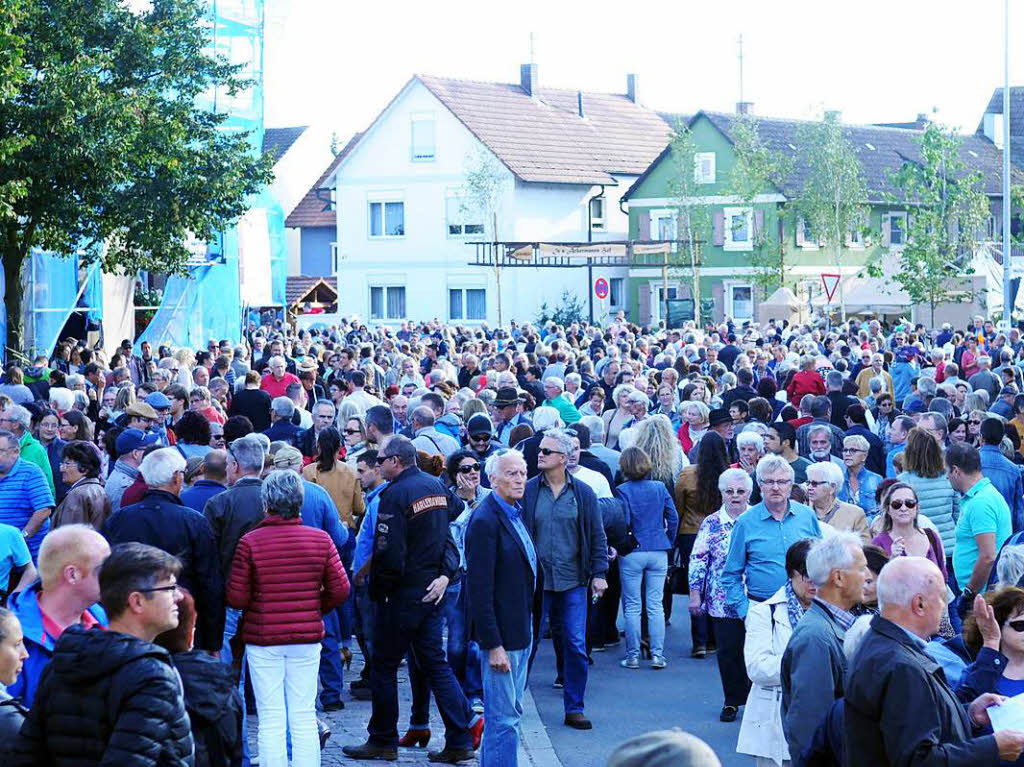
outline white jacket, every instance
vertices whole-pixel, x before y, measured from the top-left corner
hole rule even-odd
[[[784,586],[762,604],[751,601],[746,620],[746,632],[744,656],[747,673],[752,685],[744,711],[737,743],[737,753],[770,759],[781,766],[790,756],[783,728],[781,714],[781,700],[782,692],[780,674],[782,657],[792,632],[785,590]]]

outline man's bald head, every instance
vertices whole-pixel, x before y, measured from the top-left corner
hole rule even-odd
[[[202,464],[202,470],[204,478],[208,480],[220,482],[225,482],[227,478],[227,453],[225,450],[215,449],[209,451],[204,458]]]
[[[44,591],[53,591],[66,581],[73,585],[75,581],[87,576],[95,570],[110,553],[110,547],[106,540],[89,525],[79,524],[71,524],[62,526],[48,533],[41,544],[38,555],[38,570]],[[72,568],[79,572],[75,574],[69,573]]]
[[[896,557],[883,567],[877,581],[877,597],[882,616],[926,640],[937,632],[942,613],[946,607],[946,593],[945,582],[937,566],[925,557]]]

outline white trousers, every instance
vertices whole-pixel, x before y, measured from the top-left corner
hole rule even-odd
[[[246,655],[254,693],[257,702],[259,727],[258,742],[261,767],[288,767],[287,736],[291,739],[291,767],[319,767],[321,763],[315,704],[321,649],[320,643],[310,644],[270,646],[247,645]]]

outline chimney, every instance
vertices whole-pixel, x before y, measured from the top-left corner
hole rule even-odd
[[[639,105],[638,75],[634,74],[627,74],[627,96],[629,100]]]
[[[535,98],[539,96],[538,87],[537,65],[533,63],[521,65],[521,86],[527,95]]]
[[[916,118],[915,122],[918,128],[922,128],[926,127],[930,121],[929,115],[926,113],[919,113]]]
[[[997,148],[1002,149],[1003,145],[1003,128],[1002,113],[993,113],[989,112],[984,114],[983,119],[983,133]]]
[[[578,91],[577,99],[578,113],[579,118],[585,118],[585,115],[583,105],[583,100],[582,91]]]
[[[737,115],[749,115],[753,114],[754,103],[749,101],[741,101],[736,103],[736,111]]]

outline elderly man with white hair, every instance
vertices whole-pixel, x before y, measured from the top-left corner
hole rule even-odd
[[[929,639],[935,635],[946,608],[946,584],[937,566],[923,557],[899,557],[886,564],[879,576],[876,587],[881,615],[875,616],[850,669],[845,690],[844,735],[845,765],[921,764],[983,765],[1014,762],[1024,750],[1024,733],[1003,729],[992,735],[973,737],[974,729],[992,724],[986,709],[1005,700],[1001,696],[987,692],[965,706],[949,686],[939,664],[924,650]],[[979,595],[975,601],[975,614],[992,621],[992,610]]]
[[[868,523],[864,510],[853,504],[839,500],[837,496],[843,484],[844,478],[843,472],[836,464],[829,461],[814,463],[806,468],[807,480],[806,485],[808,501],[815,513],[820,523],[826,523],[836,530],[856,533],[865,544],[870,542],[871,537]]]
[[[53,473],[46,450],[31,433],[31,413],[24,407],[20,405],[9,405],[0,415],[0,428],[12,432],[18,440],[20,458],[39,467],[46,479],[51,494],[55,492]]]
[[[542,384],[546,398],[543,404],[557,410],[564,424],[569,425],[577,422],[581,419],[581,414],[568,397],[564,396],[565,386],[564,381],[560,378],[552,376],[543,379]]]
[[[860,538],[852,533],[841,532],[813,544],[806,558],[807,574],[816,586],[816,595],[810,607],[794,629],[782,658],[780,676],[782,687],[782,720],[790,755],[801,755],[810,744],[815,730],[827,714],[835,700],[843,697],[846,669],[843,641],[847,630],[857,617],[850,611],[863,600],[863,589],[868,570]]]
[[[221,650],[224,627],[224,583],[213,529],[205,517],[182,504],[180,499],[186,463],[184,457],[174,448],[162,448],[152,452],[142,460],[139,470],[148,488],[140,502],[122,508],[110,517],[103,531],[111,546],[121,543],[136,542],[157,547],[178,558],[183,563],[179,583],[190,591],[195,599],[198,618],[195,647],[212,652]]]

